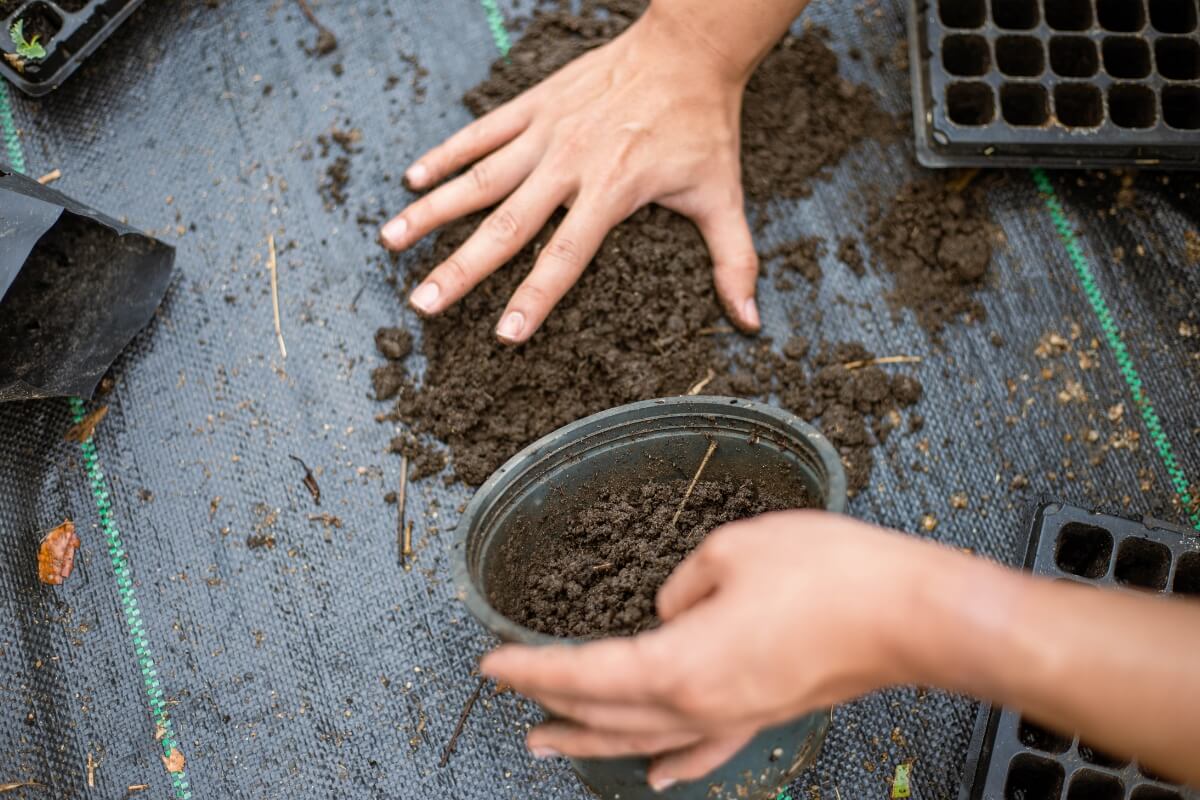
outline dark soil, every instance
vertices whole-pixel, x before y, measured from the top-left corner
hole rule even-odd
[[[860,277],[865,274],[865,261],[856,241],[853,237],[846,236],[840,239],[836,255],[837,259],[848,267],[855,275]]]
[[[670,523],[685,493],[688,480],[669,483],[649,483],[629,491],[604,493],[597,502],[570,517],[530,559],[508,574],[526,576],[524,583],[501,583],[505,590],[490,598],[500,612],[532,630],[559,637],[590,638],[634,634],[659,625],[655,604],[656,593],[676,566],[718,525],[802,504],[759,491],[752,482],[699,481],[674,529]]]
[[[0,0],[0,19],[4,19],[17,10],[22,4],[23,0]],[[8,39],[6,26],[4,33],[6,41]]]
[[[32,42],[36,36],[38,43],[48,48],[51,41],[61,28],[61,24],[57,16],[42,6],[33,6],[21,15],[21,19],[24,21],[23,32],[26,41]],[[8,39],[8,30],[2,34]]]
[[[525,445],[567,423],[612,406],[655,397],[681,394],[713,372],[705,393],[775,398],[808,420],[820,420],[849,466],[851,491],[866,487],[872,460],[869,450],[899,422],[898,412],[920,396],[920,383],[872,368],[851,372],[835,365],[871,356],[856,345],[825,348],[816,364],[803,363],[809,349],[788,344],[790,357],[781,356],[762,340],[733,362],[726,348],[728,337],[711,334],[725,327],[712,289],[711,259],[692,223],[664,209],[650,206],[613,229],[586,272],[529,343],[513,349],[497,344],[492,328],[561,217],[557,217],[509,263],[442,316],[423,321],[422,352],[427,366],[419,381],[397,360],[372,373],[378,399],[396,399],[395,408],[380,418],[404,422],[414,434],[436,438],[450,446],[455,478],[475,486]],[[808,180],[819,177],[842,157],[854,141],[890,130],[890,122],[868,91],[837,79],[837,60],[818,31],[782,42],[752,79],[746,95],[744,158],[749,195],[806,195]],[[601,2],[607,14],[536,13],[507,58],[493,63],[490,77],[465,95],[464,103],[480,115],[507,101],[580,54],[617,34],[643,9],[642,1]],[[821,240],[807,238],[776,252],[788,266],[814,281],[820,277]],[[442,228],[421,273],[443,260],[479,225],[479,215]]]
[[[827,252],[824,240],[818,236],[802,236],[797,239],[780,244],[761,255],[764,261],[777,260],[780,267],[785,271],[799,274],[812,284],[819,284],[823,274],[819,259]],[[777,284],[783,273],[776,272]]]
[[[985,310],[974,294],[983,286],[991,259],[995,227],[988,216],[979,187],[971,184],[960,191],[944,179],[934,178],[906,184],[896,195],[890,208],[875,211],[868,232],[868,242],[875,257],[894,278],[894,287],[890,297],[894,305],[911,309],[922,327],[936,336],[947,324],[960,318],[975,321],[986,318]]]
[[[327,209],[343,206],[348,198],[346,188],[350,181],[350,174],[351,162],[347,156],[342,155],[335,158],[333,162],[326,168],[323,179],[319,186],[319,192],[325,203]]]

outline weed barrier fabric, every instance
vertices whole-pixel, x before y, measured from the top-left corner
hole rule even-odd
[[[411,198],[399,180],[410,160],[471,118],[458,99],[485,77],[497,53],[485,9],[472,0],[428,4],[330,0],[314,6],[341,45],[323,58],[308,55],[318,34],[293,5],[185,0],[165,10],[146,4],[59,91],[38,101],[10,99],[29,174],[62,168],[61,190],[93,206],[118,209],[177,249],[177,270],[160,311],[113,367],[114,385],[95,442],[176,735],[196,798],[585,798],[565,763],[531,761],[521,737],[536,718],[530,703],[486,689],[445,768],[437,764],[476,682],[471,673],[490,640],[453,597],[446,550],[466,489],[430,476],[408,486],[407,517],[414,521],[412,572],[398,566],[395,507],[382,498],[399,486],[399,458],[384,452],[400,427],[375,423],[369,371],[382,363],[371,337],[380,326],[422,330],[393,287],[423,269],[428,244],[392,263],[375,244],[375,225]],[[986,320],[948,325],[935,345],[908,310],[894,314],[886,299],[893,280],[862,241],[870,200],[885,202],[918,174],[908,142],[857,144],[804,199],[770,201],[757,244],[762,252],[805,235],[825,239],[821,282],[784,291],[760,282],[766,331],[778,344],[797,334],[814,342],[856,339],[877,355],[921,355],[923,362],[888,368],[922,379],[924,428],[877,447],[870,486],[850,502],[851,513],[1012,564],[1033,503],[1042,495],[1183,523],[1185,516],[1031,177],[1020,171],[978,176],[992,217],[1004,236],[979,296]],[[29,797],[123,796],[129,785],[148,784],[147,796],[171,795],[79,451],[61,437],[72,419],[65,400],[0,404],[0,782],[37,780]],[[1195,388],[1199,379],[1200,191],[1193,176],[1060,174],[1051,179],[1187,477],[1200,475]],[[821,761],[793,786],[792,797],[886,797],[896,764],[912,761],[912,795],[927,800],[956,794],[976,704],[937,692],[896,688],[838,708]],[[805,16],[832,29],[843,77],[870,85],[893,115],[908,114],[907,73],[894,57],[904,40],[901,2],[855,7],[818,0]],[[59,588],[36,583],[37,539],[66,516],[74,519],[82,542],[74,574]],[[273,325],[266,239],[277,241],[282,359]],[[342,156],[346,203],[328,207],[317,189]],[[856,237],[866,262],[862,278],[834,256],[843,237]],[[362,137],[323,153],[317,136],[358,129]],[[317,507],[291,454],[304,460],[321,489]]]

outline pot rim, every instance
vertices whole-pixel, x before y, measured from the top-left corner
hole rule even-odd
[[[472,496],[457,523],[451,548],[453,578],[457,597],[483,627],[503,640],[530,645],[563,645],[582,644],[585,640],[547,635],[522,626],[497,610],[472,578],[468,557],[467,543],[476,522],[496,499],[496,489],[499,484],[515,480],[539,462],[528,459],[535,452],[567,444],[575,438],[579,429],[645,409],[667,409],[684,406],[690,413],[702,414],[706,411],[696,406],[708,406],[710,412],[727,412],[731,408],[744,408],[767,417],[796,433],[796,438],[811,447],[825,471],[827,482],[824,510],[835,513],[844,513],[847,495],[845,473],[839,454],[830,441],[812,425],[795,415],[776,406],[758,401],[717,395],[698,395],[651,399],[612,407],[564,425],[523,448],[488,477]]]

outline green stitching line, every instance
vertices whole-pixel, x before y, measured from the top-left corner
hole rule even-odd
[[[503,16],[498,7],[495,0],[480,0],[485,12],[491,33],[496,46],[502,56],[507,57],[511,47],[511,42],[505,24]]]
[[[6,83],[0,79],[0,134],[3,138],[9,163],[15,171],[23,174],[26,169],[25,160],[14,119]]]
[[[113,516],[108,485],[99,463],[97,451],[93,439],[89,438],[81,446],[86,475],[90,483],[116,580],[120,602],[142,676],[152,718],[161,737],[162,754],[165,759],[179,743],[174,731],[172,721],[166,710],[164,696],[138,605],[130,565],[117,524]],[[192,797],[186,771],[170,773],[174,796],[179,800],[188,800]],[[75,423],[81,422],[85,415],[85,406],[79,398],[71,397],[70,406]]]
[[[1088,261],[1078,241],[1049,179],[1043,169],[1034,167],[1032,177],[1043,199],[1052,221],[1066,249],[1068,257],[1079,279],[1085,294],[1099,322],[1107,343],[1118,365],[1119,370],[1126,383],[1184,510],[1196,529],[1200,531],[1200,507],[1194,508],[1190,485],[1177,460],[1170,442],[1120,333],[1119,327],[1107,304]]]

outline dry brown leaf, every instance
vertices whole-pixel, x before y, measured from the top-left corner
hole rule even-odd
[[[76,442],[81,444],[92,438],[96,428],[108,413],[108,406],[106,405],[98,408],[88,414],[79,422],[71,426],[67,431],[64,438],[68,441]]]
[[[60,585],[72,572],[75,553],[80,544],[73,522],[67,519],[66,521],[46,534],[41,541],[38,554],[38,576],[40,581],[46,584]]]
[[[172,748],[169,755],[163,757],[163,762],[165,767],[168,772],[175,773],[182,772],[185,768],[186,764],[186,760],[182,752],[177,748]]]

